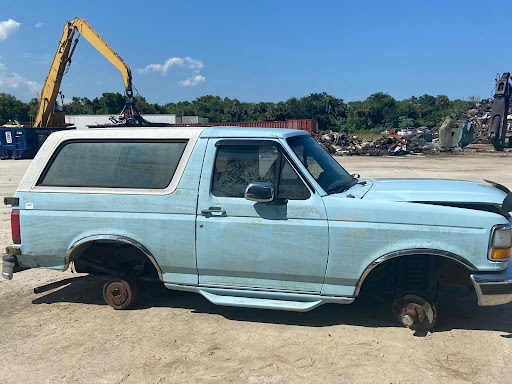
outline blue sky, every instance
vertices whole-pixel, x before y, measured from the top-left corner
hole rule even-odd
[[[445,94],[452,98],[491,96],[496,72],[512,71],[512,32],[496,23],[510,16],[510,1],[321,1],[145,1],[82,1],[78,2],[1,0],[0,5],[0,92],[10,93],[25,101],[36,95],[35,91],[44,80],[66,20],[76,17],[84,17],[132,68],[134,86],[148,101],[161,103],[192,99],[207,94],[236,98],[242,101],[278,101],[324,91],[348,101],[363,99],[376,91],[386,92],[399,99],[426,94]],[[123,83],[118,71],[82,38],[76,50],[70,72],[64,76],[62,91],[68,100],[73,96],[95,97],[104,92],[123,92]]]

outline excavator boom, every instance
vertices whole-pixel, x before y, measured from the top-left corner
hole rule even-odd
[[[126,91],[126,97],[133,97],[132,82],[132,76],[131,71],[128,65],[92,27],[85,19],[76,18],[68,22],[69,27],[75,29],[79,33],[108,60],[119,70],[122,76]]]
[[[33,127],[46,127],[59,126],[63,125],[64,121],[58,122],[55,117],[54,109],[59,92],[63,76],[71,63],[71,59],[78,42],[78,37],[81,35],[119,70],[123,79],[127,101],[126,105],[123,111],[123,122],[138,125],[146,125],[144,120],[136,110],[133,94],[132,77],[130,68],[123,60],[97,32],[92,27],[85,19],[80,18],[76,18],[65,23],[63,34],[61,38],[49,72],[46,77],[40,94],[40,98],[37,115],[34,120]],[[78,35],[73,44],[73,38],[76,32]]]

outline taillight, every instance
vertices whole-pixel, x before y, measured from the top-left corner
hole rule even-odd
[[[11,215],[11,223],[12,239],[14,244],[21,244],[20,220],[20,211],[18,210],[12,210]]]

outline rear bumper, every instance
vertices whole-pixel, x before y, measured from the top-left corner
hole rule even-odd
[[[504,304],[512,302],[512,264],[511,262],[507,270],[498,273],[482,274],[472,274],[470,277],[473,283],[478,299],[478,306],[491,306]]]

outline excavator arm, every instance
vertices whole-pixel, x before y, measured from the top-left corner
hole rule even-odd
[[[119,70],[122,76],[126,91],[126,97],[133,97],[132,80],[132,76],[131,71],[128,65],[103,39],[92,27],[85,19],[76,18],[68,22],[69,28],[73,28],[89,42],[94,47],[108,60]]]
[[[125,87],[125,92],[127,99],[126,105],[122,112],[123,120],[126,123],[140,125],[144,125],[145,121],[136,110],[133,94],[132,77],[130,68],[114,50],[103,39],[84,18],[76,18],[65,23],[63,34],[61,38],[49,72],[47,75],[41,91],[37,115],[34,120],[33,127],[49,127],[57,125],[54,118],[54,108],[59,92],[63,76],[71,63],[71,59],[78,42],[78,37],[81,35],[118,69],[121,73]],[[78,35],[73,43],[73,38],[76,32]]]

